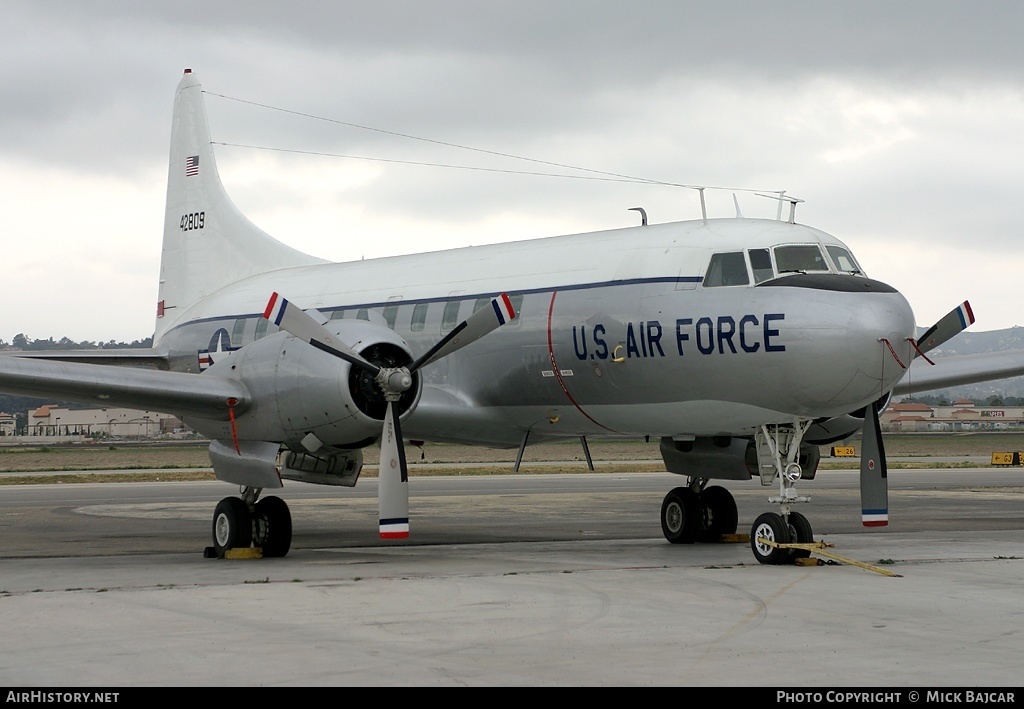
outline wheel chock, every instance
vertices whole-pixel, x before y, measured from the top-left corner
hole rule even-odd
[[[834,544],[830,544],[823,541],[807,543],[790,543],[782,544],[759,537],[758,541],[773,547],[784,549],[799,549],[830,558],[841,563],[859,567],[877,573],[891,577],[903,577],[900,574],[863,562],[841,556],[832,552],[826,551],[826,549],[834,548]],[[808,558],[793,560],[800,565],[820,565],[817,561]]]
[[[810,557],[799,557],[792,560],[792,564],[799,566],[815,566],[824,565],[824,562],[819,559],[817,559]]]
[[[262,549],[259,547],[249,547],[247,548],[234,548],[226,550],[223,555],[223,558],[235,560],[242,559],[258,559],[262,558]]]

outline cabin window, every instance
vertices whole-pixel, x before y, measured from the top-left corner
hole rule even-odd
[[[329,318],[330,320],[343,319],[346,311],[339,309],[331,312]]]
[[[475,302],[473,308],[473,313],[477,312],[490,304],[492,298],[478,298]]]
[[[768,249],[750,249],[748,253],[753,274],[755,284],[773,278],[774,274],[770,254]]]
[[[458,318],[461,301],[448,301],[443,312],[442,325],[442,330],[449,330],[455,327],[458,322]]]
[[[358,310],[356,318],[360,320],[369,321],[369,312],[367,308],[362,308]]]
[[[742,252],[717,253],[712,256],[703,281],[704,286],[709,287],[746,285],[750,283],[746,265],[746,261]]]
[[[231,339],[231,346],[235,347],[239,347],[243,345],[244,332],[246,323],[245,319],[239,318],[234,323]]]
[[[791,245],[774,247],[775,260],[780,274],[796,272],[804,273],[813,272],[828,272],[829,268],[819,247],[815,244],[805,244],[801,245]]]
[[[389,328],[394,329],[398,311],[398,305],[389,305],[384,308],[383,312],[383,316]]]
[[[827,245],[826,249],[831,258],[833,263],[838,271],[854,274],[861,274],[862,272],[858,264],[849,252],[845,248],[835,245]]]
[[[428,303],[421,303],[414,306],[411,319],[410,328],[412,332],[419,332],[424,330],[428,307]]]
[[[261,317],[257,319],[255,331],[255,340],[258,340],[262,338],[266,335],[269,322],[266,318]]]

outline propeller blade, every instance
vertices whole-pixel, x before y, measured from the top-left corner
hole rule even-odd
[[[274,292],[271,296],[262,316],[294,336],[320,349],[368,371],[375,376],[380,372],[380,367],[369,362],[330,333],[312,316]]]
[[[440,359],[477,340],[516,317],[514,308],[507,294],[503,293],[491,300],[491,307],[483,307],[457,326],[445,337],[410,366],[410,372],[415,372],[420,368]]]
[[[383,368],[369,362],[324,328],[323,323],[274,292],[262,316],[293,336],[370,372],[388,402],[383,426],[379,473],[379,532],[382,539],[408,538],[409,531],[408,471],[399,418],[394,411],[394,404],[413,384],[412,374],[422,367],[450,354],[482,337],[515,318],[515,311],[507,294],[502,294],[454,328],[449,334],[408,367]]]
[[[871,527],[888,525],[887,467],[882,436],[879,423],[879,402],[876,401],[866,408],[864,422],[860,471],[862,515],[862,525]]]
[[[922,356],[927,352],[944,343],[968,327],[976,321],[970,303],[966,301],[943,317],[924,333],[918,340],[916,344],[918,356]]]
[[[379,533],[381,539],[392,539],[407,538],[409,534],[408,472],[400,426],[400,419],[393,414],[393,402],[388,402],[380,448],[380,460],[378,478],[379,492]]]

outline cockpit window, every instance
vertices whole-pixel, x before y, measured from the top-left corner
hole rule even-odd
[[[768,249],[750,249],[748,253],[753,273],[755,284],[771,279],[774,275],[770,254]]]
[[[776,263],[780,275],[795,272],[805,273],[812,272],[828,272],[829,268],[819,247],[815,244],[803,244],[801,245],[793,245],[779,246],[774,249]]]
[[[743,252],[715,253],[711,258],[703,283],[707,287],[746,285],[750,283]]]
[[[838,271],[854,274],[861,274],[862,272],[858,264],[850,253],[845,248],[835,245],[827,245],[826,249]]]

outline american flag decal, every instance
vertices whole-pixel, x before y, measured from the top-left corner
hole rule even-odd
[[[199,155],[186,157],[186,170],[185,172],[186,176],[197,176],[199,172]]]

